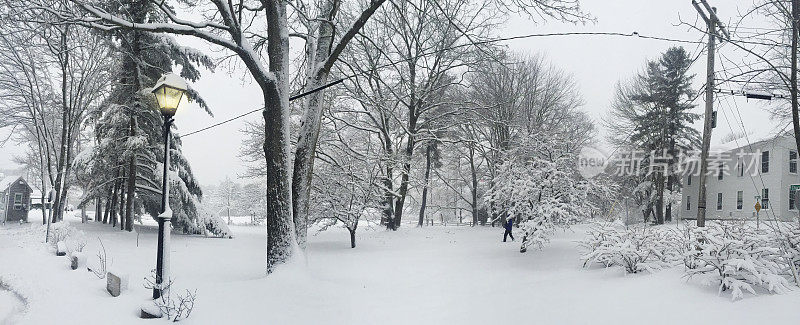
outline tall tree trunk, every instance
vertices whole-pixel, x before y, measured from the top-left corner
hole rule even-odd
[[[663,171],[660,171],[655,174],[656,184],[657,197],[655,206],[656,224],[663,224],[664,222],[663,210],[664,194],[664,182]]]
[[[675,164],[675,157],[677,154],[676,150],[675,133],[674,127],[671,127],[669,148],[669,153],[667,171],[667,183],[666,187],[669,191],[671,196],[673,193],[675,187],[676,179],[674,166]],[[666,222],[672,222],[672,199],[666,205],[664,218]],[[674,125],[672,122],[669,124]]]
[[[404,203],[408,193],[410,172],[411,168],[411,160],[413,157],[413,151],[415,143],[415,138],[417,119],[417,108],[412,97],[412,103],[409,108],[408,137],[404,154],[405,154],[401,172],[401,182],[398,191],[399,196],[396,201],[395,205],[393,221],[395,230],[401,226]]]
[[[396,230],[393,220],[394,210],[394,202],[395,196],[393,192],[393,169],[390,164],[392,163],[387,161],[386,175],[383,179],[384,190],[383,207],[383,214],[381,222],[387,226],[387,229]]]
[[[476,226],[478,222],[478,210],[477,185],[478,185],[476,168],[474,156],[475,154],[474,144],[470,144],[469,151],[469,158],[471,178],[471,199],[472,221],[472,227]]]
[[[294,165],[292,177],[292,196],[294,223],[296,232],[297,242],[302,249],[306,249],[306,243],[310,195],[315,153],[319,136],[323,107],[324,92],[318,91],[306,96],[304,104],[304,114],[294,156]],[[321,7],[321,15],[313,23],[315,27],[314,32],[307,34],[306,45],[306,58],[308,65],[305,92],[320,88],[326,84],[333,64],[341,53],[343,49],[381,5],[386,0],[374,0],[369,2],[369,7],[365,9],[341,38],[335,48],[333,43],[336,32],[335,27],[332,23],[339,10],[340,2],[335,0],[326,0]]]
[[[98,197],[94,199],[96,200],[95,207],[95,221],[98,222],[102,222],[103,211],[102,208],[102,200],[100,196],[98,194]]]
[[[305,111],[295,152],[292,179],[292,186],[294,223],[298,244],[302,249],[306,249],[306,242],[309,212],[309,202],[315,154],[320,129],[323,104],[323,91],[318,91],[307,96],[305,104]],[[320,87],[326,83],[328,76],[328,72],[317,72],[316,69],[310,69],[306,91]],[[327,36],[331,31],[325,33],[323,38],[328,42],[320,42],[317,48],[324,47],[328,50],[333,36]],[[323,22],[319,27],[330,31],[329,24]],[[312,67],[322,62],[313,62]],[[319,58],[320,53],[311,58]],[[328,58],[326,53],[323,58]]]
[[[117,223],[117,207],[119,192],[119,185],[121,176],[119,168],[116,173],[115,182],[114,180],[112,194],[111,198],[110,221],[112,227],[116,227]]]
[[[430,175],[431,167],[431,155],[433,150],[433,146],[429,144],[426,149],[426,165],[424,182],[421,203],[419,214],[418,226],[421,227],[423,226],[425,212],[427,201],[427,196],[428,192]]]
[[[348,228],[348,229],[350,236],[351,248],[355,248],[356,246],[356,238],[355,236],[356,228]]]
[[[43,180],[42,185],[41,205],[42,207],[41,209],[42,211],[43,225],[47,224],[46,204],[46,200],[47,196],[45,193],[45,183]]]
[[[105,204],[106,204],[102,223],[104,224],[108,224],[111,212],[111,206],[113,194],[113,183],[109,186],[108,190],[108,194],[106,195]]]
[[[409,184],[410,164],[411,163],[405,162],[402,168],[401,183],[398,191],[399,196],[395,202],[393,221],[393,230],[397,230],[401,224],[404,205],[405,200],[407,196]]]
[[[125,215],[125,209],[127,200],[125,186],[129,178],[125,172],[122,173],[126,176],[120,181],[119,192],[119,219],[120,230],[124,230],[125,220],[124,221]]]
[[[127,191],[126,195],[127,197],[124,215],[124,229],[128,231],[133,231],[134,207],[134,201],[136,189],[137,172],[138,168],[136,157],[138,151],[135,147],[131,150],[128,165],[127,175],[128,175],[126,187]],[[131,52],[133,71],[132,77],[133,89],[138,92],[142,90],[142,69],[139,65],[145,61],[142,58],[142,38],[143,32],[134,30]],[[139,99],[136,99],[133,104],[133,110],[129,112],[129,138],[134,138],[137,134],[138,122],[137,115],[143,106]],[[133,10],[133,21],[137,23],[144,23],[148,14],[147,11],[148,1],[144,0],[137,1]]]
[[[491,218],[491,226],[494,227],[497,221],[500,216],[497,212],[495,208],[495,200],[493,199],[489,201],[489,208],[488,210],[490,214],[491,215],[487,216]],[[496,183],[495,180],[494,175],[491,175],[490,184],[489,189],[494,188]]]
[[[387,229],[395,230],[393,219],[394,211],[394,200],[395,198],[393,186],[394,179],[393,169],[393,161],[392,161],[394,152],[392,139],[387,129],[388,127],[388,121],[386,117],[381,120],[383,127],[381,130],[382,140],[386,159],[385,176],[382,181],[384,186],[383,213],[381,220],[382,225],[386,225]]]
[[[137,165],[135,153],[132,153],[128,163],[128,175],[126,188],[127,190],[127,199],[125,209],[125,230],[129,231],[133,231],[133,218],[134,210],[133,212],[136,186]],[[135,117],[131,119],[131,136],[135,136],[136,124],[136,119]]]
[[[68,28],[65,26],[61,32],[59,46],[60,52],[58,56],[61,72],[61,104],[62,116],[61,125],[61,132],[59,140],[60,146],[57,161],[57,175],[55,184],[56,192],[56,197],[53,205],[55,213],[53,213],[51,222],[57,222],[61,216],[60,212],[63,208],[62,197],[62,191],[64,191],[64,181],[65,183],[64,169],[66,161],[67,141],[67,136],[69,125],[69,111],[68,98],[69,94],[68,87],[68,76],[69,51],[67,45],[67,38]]]
[[[269,58],[269,69],[275,77],[275,82],[271,82],[266,75],[254,76],[262,87],[265,105],[263,115],[265,122],[265,138],[264,147],[267,169],[267,241],[266,272],[271,274],[277,266],[290,260],[296,252],[297,245],[293,217],[289,129],[289,76],[289,35],[285,1],[271,1],[266,3],[267,18],[267,51]],[[259,59],[248,54],[252,61],[249,63],[261,67]],[[251,71],[261,69],[251,67]]]
[[[59,221],[63,221],[64,211],[65,213],[67,202],[67,195],[69,187],[66,186],[66,179],[68,179],[69,173],[65,171],[65,177],[62,181],[62,188],[59,199],[59,203],[60,207],[58,207],[57,212],[57,217]]]

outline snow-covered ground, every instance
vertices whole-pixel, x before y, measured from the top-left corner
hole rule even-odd
[[[682,279],[682,266],[652,274],[625,275],[621,269],[582,269],[576,242],[582,238],[585,226],[574,227],[572,232],[561,233],[542,251],[518,252],[518,242],[502,243],[502,228],[441,227],[403,228],[395,233],[382,230],[358,230],[358,248],[350,249],[347,231],[333,230],[311,237],[306,257],[266,278],[263,273],[265,248],[263,227],[233,227],[235,239],[219,239],[176,235],[172,237],[171,270],[177,288],[197,289],[198,301],[187,324],[643,324],[751,324],[755,323],[800,324],[800,290],[781,295],[763,294],[732,302],[729,295],[718,296],[717,288]],[[130,275],[129,289],[114,299],[105,290],[105,282],[84,269],[70,271],[66,257],[56,257],[52,248],[42,244],[43,227],[35,225],[10,225],[0,229],[0,280],[26,300],[26,306],[16,308],[16,322],[27,324],[132,324],[149,322],[137,318],[140,306],[150,295],[143,280],[154,266],[156,234],[152,228],[144,227],[133,233],[122,232],[97,223],[80,224],[79,219],[71,217],[69,222],[86,234],[89,243],[84,250],[91,259],[97,254],[101,238],[114,268]],[[0,324],[4,317],[6,296],[0,288]]]

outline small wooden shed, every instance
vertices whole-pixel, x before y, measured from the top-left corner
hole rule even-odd
[[[0,218],[0,222],[12,222],[27,221],[27,217],[30,204],[30,197],[32,189],[22,176],[8,176],[0,180]]]

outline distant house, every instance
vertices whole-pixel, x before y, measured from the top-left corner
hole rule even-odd
[[[22,176],[8,176],[0,180],[0,216],[2,216],[2,222],[12,222],[27,221],[27,216],[30,204],[30,197],[32,189]]]
[[[740,147],[721,149],[709,156],[706,192],[706,217],[712,219],[754,219],[756,212],[754,206],[757,201],[761,207],[760,215],[762,220],[776,218],[782,220],[798,220],[798,211],[795,207],[795,196],[791,189],[800,186],[800,174],[798,174],[798,154],[794,137],[780,136],[748,144],[740,143]],[[691,166],[683,176],[683,187],[681,214],[682,218],[695,218],[697,213],[699,182],[699,166]]]

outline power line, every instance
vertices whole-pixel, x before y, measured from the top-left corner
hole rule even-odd
[[[768,100],[777,99],[790,99],[790,97],[785,95],[780,94],[770,93],[749,92],[742,90],[738,91],[729,89],[714,88],[714,92],[721,94],[735,96],[741,96],[745,97],[749,99]]]
[[[734,115],[735,120],[738,116],[738,121],[741,127],[744,134],[744,137],[747,142],[747,146],[749,151],[753,153],[753,147],[751,142],[749,138],[749,135],[745,126],[743,120],[738,104],[735,100],[732,100],[736,109],[737,115]],[[755,190],[758,195],[763,195],[755,183],[755,182],[751,173],[750,177],[753,184]],[[758,173],[760,182],[762,186],[761,189],[767,188],[765,183],[761,172]],[[773,209],[765,209],[769,215],[770,212],[774,221],[777,222],[777,218],[772,210]],[[727,98],[723,97],[728,108],[731,109],[730,103]],[[739,147],[738,139],[734,138],[735,144]],[[727,79],[728,76],[727,72],[723,72],[723,73]],[[778,188],[778,194],[780,195],[782,189]],[[724,70],[724,63],[720,62],[720,63]],[[719,102],[722,103],[722,101],[718,99]],[[727,121],[727,114],[726,116],[726,123]],[[732,109],[731,111],[732,115],[733,115]],[[733,132],[732,127],[731,130]]]
[[[429,52],[422,53],[412,57],[390,62],[376,67],[372,69],[345,76],[341,78],[322,86],[290,97],[290,101],[298,99],[315,92],[328,88],[352,78],[371,72],[404,62],[427,56],[468,46],[488,44],[499,42],[540,37],[577,36],[604,36],[629,37],[688,44],[704,44],[700,41],[695,41],[655,36],[643,35],[634,31],[630,33],[608,32],[574,32],[529,34],[499,38],[471,42]],[[230,122],[262,110],[265,108],[261,107],[244,113],[220,122],[192,131],[180,136],[181,139],[216,127]],[[696,57],[692,63],[698,59]]]
[[[264,107],[256,109],[247,112],[234,117],[200,129],[193,131],[181,136],[181,140],[187,136],[207,130],[215,127],[232,121],[262,110]],[[289,100],[292,101],[298,99],[314,92],[322,90],[333,86],[342,82],[348,78],[343,78],[325,85],[290,97]]]

